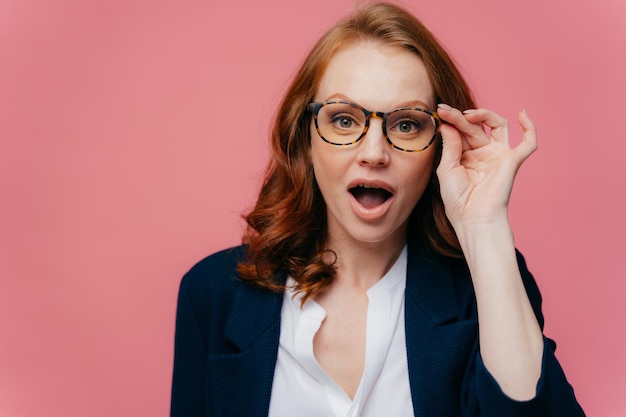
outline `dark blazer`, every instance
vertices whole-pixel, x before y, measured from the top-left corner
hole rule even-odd
[[[171,413],[173,417],[219,416],[228,417],[256,417],[268,415],[273,377],[278,351],[282,294],[277,294],[245,284],[238,278],[235,267],[245,254],[245,247],[237,247],[217,253],[201,261],[186,274],[181,283],[177,311]],[[479,353],[476,304],[471,280],[466,264],[431,253],[422,242],[409,242],[405,311],[405,322],[409,375],[414,415],[434,417],[481,416],[575,417],[584,415],[554,355],[555,343],[545,338],[542,371],[535,399],[520,403],[507,397],[483,365]],[[522,258],[518,253],[520,269],[526,289],[539,322],[543,328],[540,293]]]

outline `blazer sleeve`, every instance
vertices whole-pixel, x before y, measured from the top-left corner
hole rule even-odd
[[[567,380],[562,368],[555,356],[556,343],[544,336],[544,346],[541,375],[537,385],[535,398],[527,401],[517,401],[507,396],[502,390],[497,382],[484,365],[480,353],[477,354],[473,372],[475,377],[469,379],[474,386],[470,388],[477,401],[481,416],[550,417],[585,417],[584,412],[576,400],[573,389]],[[528,270],[523,256],[518,252],[518,262],[523,281],[532,306],[543,331],[544,321],[541,309],[541,295],[533,277]]]

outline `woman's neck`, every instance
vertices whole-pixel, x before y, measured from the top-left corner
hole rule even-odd
[[[356,244],[339,240],[330,240],[327,248],[333,250],[337,256],[337,260],[335,264],[337,268],[337,272],[332,286],[347,286],[361,289],[366,291],[380,280],[391,268],[399,256],[407,241],[403,238],[374,244]]]

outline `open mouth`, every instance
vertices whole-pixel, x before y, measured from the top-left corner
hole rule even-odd
[[[371,209],[381,205],[385,203],[388,199],[392,197],[392,193],[384,189],[376,187],[370,187],[362,184],[355,187],[350,188],[349,191],[360,204],[367,209]]]

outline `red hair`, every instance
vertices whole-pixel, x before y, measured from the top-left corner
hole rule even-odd
[[[248,227],[243,240],[249,246],[247,259],[238,265],[238,272],[243,279],[256,285],[275,291],[284,291],[284,283],[277,279],[277,272],[286,273],[296,281],[296,291],[303,292],[303,301],[323,291],[330,283],[335,273],[333,253],[324,249],[327,231],[326,206],[316,183],[309,155],[311,117],[305,108],[313,98],[327,65],[336,52],[347,45],[360,41],[374,41],[386,45],[403,47],[418,55],[424,63],[434,90],[436,102],[443,102],[462,110],[475,107],[469,88],[448,54],[424,25],[404,9],[388,3],[374,3],[358,8],[352,16],[340,22],[323,35],[308,55],[291,84],[277,112],[271,135],[271,159],[255,208],[245,217]],[[412,213],[407,233],[421,236],[433,250],[446,256],[457,258],[462,257],[458,240],[445,214],[437,177],[433,169],[428,186]],[[440,146],[436,146],[436,166],[440,157]]]

